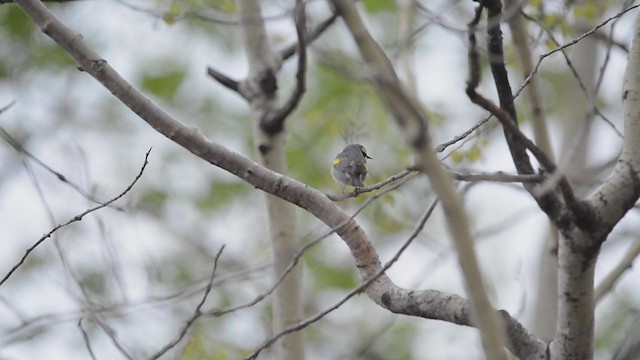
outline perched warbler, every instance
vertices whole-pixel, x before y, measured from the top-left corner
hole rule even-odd
[[[336,181],[346,185],[350,185],[356,187],[364,187],[364,182],[367,175],[367,159],[372,159],[367,153],[365,147],[359,144],[349,144],[338,154],[333,162],[332,172],[332,176]]]

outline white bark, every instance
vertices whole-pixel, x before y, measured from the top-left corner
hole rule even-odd
[[[636,20],[633,40],[624,81],[622,98],[623,102],[624,137],[622,153],[612,175],[596,192],[586,199],[593,211],[593,217],[588,224],[581,223],[583,230],[575,228],[567,230],[560,242],[559,259],[559,294],[558,321],[556,335],[550,346],[552,359],[588,359],[593,357],[593,316],[594,312],[593,283],[594,268],[600,246],[614,227],[638,199],[640,193],[640,21]],[[580,224],[580,219],[576,219],[576,223]]]
[[[266,132],[261,126],[261,121],[265,115],[277,108],[277,102],[274,94],[266,93],[262,85],[263,81],[275,81],[278,63],[270,45],[258,0],[236,0],[239,11],[245,49],[249,62],[249,75],[243,85],[251,95],[247,97],[251,105],[254,121],[254,144],[259,161],[265,167],[282,174],[287,174],[286,151],[286,134],[284,129],[275,133]],[[276,197],[266,194],[267,211],[270,240],[273,252],[273,277],[274,281],[280,278],[298,250],[296,232],[295,209],[290,203]],[[299,264],[293,268],[279,286],[275,289],[273,299],[273,332],[279,333],[289,326],[302,320],[301,292],[302,288],[302,268]],[[276,358],[280,360],[302,360],[305,356],[305,346],[304,331],[298,331],[282,337],[275,345]]]

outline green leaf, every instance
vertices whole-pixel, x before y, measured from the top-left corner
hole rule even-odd
[[[181,69],[173,69],[158,75],[145,75],[142,79],[142,88],[165,100],[172,100],[175,94],[185,77],[185,72]]]
[[[376,13],[384,11],[394,11],[397,9],[396,2],[392,0],[364,0],[363,2],[366,11],[370,13]]]

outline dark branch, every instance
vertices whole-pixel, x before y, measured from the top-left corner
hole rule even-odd
[[[466,90],[468,96],[471,101],[488,111],[498,119],[503,126],[505,135],[514,163],[519,174],[534,174],[526,149],[530,151],[549,174],[557,172],[557,167],[549,157],[521,132],[518,126],[513,99],[505,65],[502,44],[502,34],[500,28],[501,4],[498,0],[484,1],[477,9],[474,19],[469,23],[469,77]],[[490,63],[493,76],[498,92],[500,103],[500,108],[476,91],[481,75],[475,31],[480,19],[480,13],[485,5],[488,10],[488,44]],[[587,219],[578,225],[586,226],[593,223],[592,211],[584,202],[577,199],[566,177],[562,175],[559,181],[559,187],[567,206],[572,212],[574,219]],[[566,228],[566,219],[561,202],[553,192],[542,194],[534,195],[534,188],[525,184],[526,188],[534,197],[543,211],[561,228]]]
[[[306,41],[307,45],[311,44],[333,24],[338,17],[338,15],[334,13],[331,17],[321,23],[315,28],[308,33],[306,37]],[[299,48],[299,36],[298,38],[298,42],[290,45],[281,50],[281,56],[283,60],[285,60],[296,54]]]
[[[266,133],[273,134],[279,133],[283,129],[285,120],[293,111],[298,105],[306,89],[306,80],[305,78],[307,66],[307,53],[306,48],[307,44],[306,37],[306,22],[305,5],[302,0],[297,0],[295,5],[294,14],[298,43],[298,59],[296,77],[296,84],[293,92],[285,104],[281,108],[270,111],[261,119],[261,127]]]
[[[213,269],[203,295],[196,307],[196,308],[192,316],[188,319],[176,338],[148,359],[154,360],[159,358],[169,350],[177,345],[186,335],[191,326],[203,315],[202,308],[211,291],[215,277],[220,257],[226,245],[222,245],[214,259]]]
[[[219,72],[211,67],[207,67],[207,74],[210,76],[220,84],[246,98],[244,94],[240,90],[240,84],[238,81],[234,80]]]

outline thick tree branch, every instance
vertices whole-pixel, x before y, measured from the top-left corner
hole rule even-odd
[[[604,225],[599,235],[599,240],[604,242],[605,236],[633,206],[640,197],[640,20],[636,19],[633,38],[630,49],[627,67],[625,74],[622,95],[624,130],[623,150],[610,178],[594,193],[586,200],[595,208],[598,218]]]

